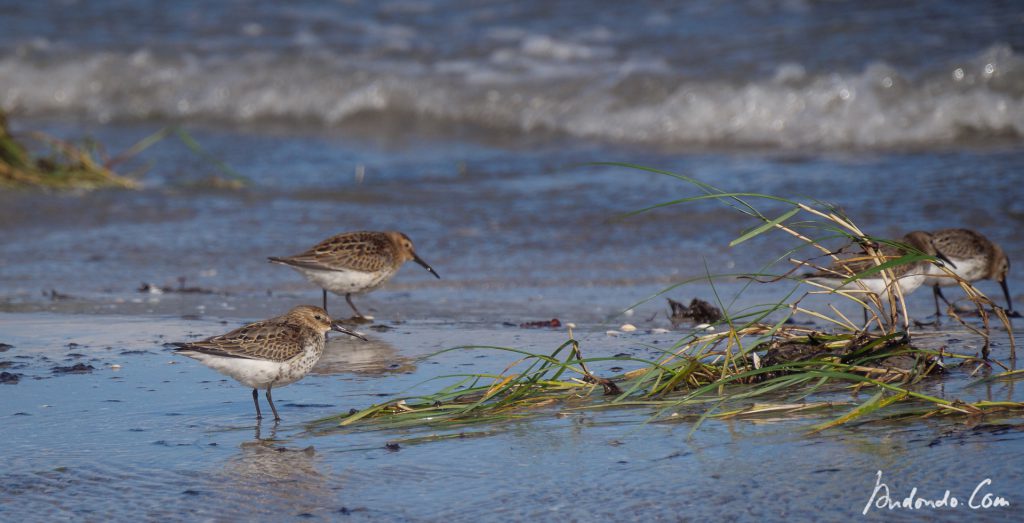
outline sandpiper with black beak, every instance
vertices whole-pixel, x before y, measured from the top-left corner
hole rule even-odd
[[[310,281],[323,289],[323,308],[327,310],[327,291],[344,296],[354,312],[356,321],[368,321],[352,302],[351,295],[369,292],[377,288],[394,276],[406,261],[415,261],[436,277],[441,278],[434,269],[418,256],[409,237],[399,231],[360,231],[338,234],[319,243],[303,253],[287,257],[269,257],[270,262],[286,265],[301,273]]]
[[[251,388],[258,420],[262,418],[258,400],[258,389],[265,389],[267,400],[273,411],[275,420],[281,420],[272,399],[271,388],[284,386],[302,379],[316,364],[324,352],[326,332],[333,330],[367,341],[364,337],[333,322],[324,309],[315,306],[303,305],[294,308],[284,315],[249,324],[225,334],[194,342],[178,343],[176,352],[194,359],[215,370],[230,377]]]

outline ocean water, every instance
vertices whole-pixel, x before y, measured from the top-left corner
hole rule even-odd
[[[185,129],[206,152],[199,155],[172,135],[117,168],[143,182],[138,191],[53,192],[0,190],[0,339],[0,364],[21,381],[0,387],[0,443],[6,462],[0,477],[0,519],[218,519],[355,518],[374,520],[623,519],[834,519],[860,516],[880,471],[900,499],[916,486],[930,499],[949,489],[964,503],[980,481],[1018,505],[1022,423],[1017,415],[868,424],[808,435],[816,416],[702,423],[645,424],[649,410],[546,411],[537,419],[481,427],[469,437],[385,449],[384,443],[432,435],[430,430],[318,433],[308,421],[382,401],[445,373],[502,371],[510,362],[496,354],[427,355],[454,345],[502,345],[548,353],[565,340],[565,331],[518,329],[518,323],[556,318],[573,323],[589,357],[656,354],[689,331],[669,325],[662,291],[675,300],[718,299],[735,310],[780,299],[794,288],[724,278],[708,284],[706,275],[790,269],[786,235],[765,235],[730,249],[729,242],[757,223],[716,202],[692,202],[625,217],[643,207],[700,194],[698,188],[670,177],[590,162],[629,162],[685,174],[725,189],[831,202],[871,235],[896,238],[913,229],[973,227],[1001,245],[1012,261],[1008,282],[1015,304],[1024,305],[1024,8],[1013,2],[628,2],[187,2],[66,1],[0,2],[0,104],[18,135],[40,130],[63,139],[96,141],[108,157],[171,125]],[[163,343],[222,333],[230,327],[320,300],[320,290],[265,257],[298,253],[331,234],[358,229],[405,231],[442,280],[411,264],[382,289],[354,301],[391,331],[373,331],[365,348],[334,341],[314,375],[274,393],[285,420],[280,426],[252,423],[248,391],[195,363],[172,356]],[[959,369],[918,386],[947,399],[1021,401],[1014,379],[970,385],[989,370]],[[873,519],[1006,520],[1011,510],[872,511]],[[969,354],[979,350],[979,338],[947,322],[946,330],[920,337]],[[933,298],[926,289],[907,297],[911,317],[928,320]],[[211,180],[225,175],[217,160],[245,179],[244,189],[224,189]],[[51,367],[80,362],[96,367],[84,375],[55,375]],[[1002,304],[1000,286],[987,280],[977,286]],[[785,211],[777,202],[753,200],[769,216]],[[640,329],[614,338],[605,332],[628,322]],[[1007,361],[1007,344],[1000,338],[992,354]],[[341,297],[331,297],[330,311],[348,312]],[[846,306],[827,297],[803,304]],[[846,404],[823,414],[832,419],[847,411]],[[829,399],[864,401],[841,391]],[[181,283],[203,292],[175,293]]]
[[[448,129],[470,126],[496,136],[547,133],[608,142],[679,148],[711,145],[729,147],[918,148],[995,141],[1017,143],[1024,132],[1024,35],[1021,8],[1013,2],[983,1],[858,2],[754,1],[635,2],[598,6],[580,2],[399,1],[395,2],[183,2],[59,1],[4,2],[0,28],[0,107],[19,116],[73,116],[104,123],[161,119],[187,123],[311,125],[320,128],[427,125]]]

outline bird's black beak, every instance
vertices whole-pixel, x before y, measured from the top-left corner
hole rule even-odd
[[[937,252],[936,257],[943,261],[946,265],[947,263],[950,268],[956,269],[957,268],[955,264],[945,255],[941,252]]]
[[[365,337],[357,333],[346,328],[335,322],[331,324],[331,330],[333,330],[365,341],[369,341]]]
[[[428,264],[415,253],[413,253],[413,260],[417,263],[423,267],[429,272],[439,279],[441,278],[438,273]]]
[[[1006,311],[1009,317],[1020,317],[1020,313],[1014,310],[1012,303],[1005,276],[1000,282],[1007,303],[1007,307]]]

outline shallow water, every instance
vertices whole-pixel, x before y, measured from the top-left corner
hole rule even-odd
[[[15,346],[0,355],[22,379],[3,388],[5,468],[0,475],[0,513],[7,519],[71,517],[76,519],[151,518],[276,519],[309,515],[330,519],[346,515],[375,520],[614,518],[694,519],[809,518],[859,515],[873,492],[877,470],[901,498],[918,486],[918,497],[939,498],[947,488],[965,504],[979,481],[994,480],[985,490],[1018,502],[1019,463],[1013,459],[1023,442],[1020,417],[856,425],[810,436],[807,431],[819,414],[706,422],[691,436],[692,422],[643,424],[650,412],[644,409],[582,410],[552,406],[531,420],[444,429],[312,432],[306,422],[415,391],[430,392],[438,386],[421,384],[425,379],[454,372],[498,372],[512,357],[487,351],[456,352],[424,358],[441,348],[480,341],[545,352],[565,340],[563,331],[468,327],[411,321],[384,332],[366,331],[372,342],[331,339],[323,362],[309,377],[274,394],[284,421],[254,423],[249,391],[192,361],[172,354],[164,342],[221,332],[235,323],[162,317],[31,314],[0,315],[4,341]],[[640,333],[618,337],[583,328],[577,334],[588,357],[655,354],[643,345],[671,344],[677,335]],[[1024,390],[1010,381],[966,389],[967,371],[954,371],[951,376],[926,382],[922,392],[963,398],[1021,401]],[[953,521],[965,516],[1000,519],[1010,516],[1007,509],[963,510],[927,511],[927,517]],[[96,368],[87,374],[54,375],[51,367],[83,362]],[[417,443],[422,437],[461,434],[458,438]],[[849,407],[837,407],[819,416],[837,416]],[[883,517],[913,518],[916,514],[897,512]]]
[[[321,239],[343,230],[401,230],[412,238],[420,255],[440,272],[441,281],[411,263],[382,291],[356,300],[391,319],[408,318],[520,322],[554,316],[571,316],[570,321],[604,319],[672,284],[704,275],[755,271],[796,245],[781,235],[771,235],[728,249],[728,242],[756,223],[714,201],[679,205],[620,220],[622,214],[668,200],[700,194],[694,187],[669,177],[619,168],[578,166],[596,160],[631,161],[684,173],[727,190],[754,191],[790,197],[823,199],[836,204],[872,235],[897,238],[909,230],[960,226],[976,228],[1001,245],[1012,261],[1024,258],[1024,241],[1016,232],[1024,220],[1017,172],[1024,170],[1024,155],[1017,149],[905,153],[846,153],[790,155],[773,152],[730,152],[678,155],[578,143],[512,148],[416,136],[401,146],[305,135],[281,136],[207,129],[194,132],[198,140],[251,180],[248,190],[222,191],[182,186],[187,180],[216,173],[174,141],[166,141],[146,155],[154,163],[141,192],[99,191],[80,196],[16,192],[0,193],[0,221],[8,243],[0,257],[3,309],[184,314],[244,313],[249,317],[274,314],[300,302],[319,302],[319,292],[292,270],[266,262],[266,257],[299,253]],[[115,147],[152,130],[144,127],[95,127],[98,138]],[[186,285],[204,288],[212,295],[150,294],[137,292],[143,282],[177,289],[183,276]],[[1020,272],[1011,269],[1008,285],[1022,303]],[[705,286],[675,294],[675,299],[709,295]],[[757,203],[766,214],[782,213],[779,204]],[[982,281],[980,288],[998,298],[998,284]],[[645,317],[665,308],[660,301],[642,312]],[[927,312],[926,291],[912,297]],[[41,294],[51,289],[68,298],[52,300]],[[56,133],[70,133],[67,124],[46,127]],[[355,181],[355,166],[364,166],[364,179]]]
[[[808,427],[847,411],[845,404],[823,413],[725,421],[650,423],[645,409],[575,410],[556,405],[527,420],[440,430],[323,431],[307,425],[312,420],[385,401],[433,377],[454,372],[501,372],[512,358],[500,352],[433,352],[458,345],[501,345],[547,353],[566,340],[565,331],[520,329],[519,323],[557,318],[574,324],[587,356],[651,355],[684,337],[688,326],[653,335],[650,330],[670,327],[661,290],[687,280],[665,297],[717,301],[734,311],[782,299],[793,287],[704,277],[762,270],[785,272],[791,241],[769,234],[728,249],[727,244],[756,223],[716,202],[695,202],[622,217],[646,206],[701,193],[671,177],[588,163],[616,160],[671,170],[729,190],[831,201],[871,235],[896,238],[913,229],[976,228],[1001,245],[1013,262],[1008,284],[1017,307],[1024,303],[1024,238],[1023,10],[1008,2],[841,3],[700,1],[673,8],[653,1],[595,10],[545,2],[250,2],[245,5],[103,1],[0,2],[0,103],[17,133],[39,129],[68,140],[95,139],[112,155],[168,125],[182,125],[206,151],[246,179],[244,190],[219,189],[211,178],[227,174],[171,137],[118,168],[138,175],[142,190],[63,193],[0,190],[0,344],[1,371],[21,375],[17,384],[0,384],[0,519],[280,519],[304,516],[382,520],[841,519],[861,514],[881,469],[895,499],[910,493],[938,499],[947,488],[964,504],[980,481],[991,477],[989,491],[1020,504],[1022,425],[1018,416],[858,424],[809,436]],[[391,330],[368,330],[370,343],[334,339],[312,375],[275,393],[284,422],[254,424],[249,391],[162,345],[213,334],[320,299],[320,290],[265,257],[293,254],[336,232],[359,229],[404,231],[443,280],[412,264],[380,290],[354,301]],[[967,369],[921,383],[921,391],[948,398],[1022,401],[1020,387],[1010,380],[971,388]],[[1011,510],[870,511],[875,519],[1009,520]],[[946,331],[919,330],[921,342],[975,354],[981,342],[947,322]],[[912,317],[927,319],[933,300],[926,289],[907,298]],[[860,314],[834,297],[816,297],[803,304]],[[52,369],[81,363],[95,368],[85,374],[55,374]],[[998,327],[993,356],[1006,361],[1005,333]],[[639,327],[636,335],[606,335],[627,321]],[[342,297],[330,297],[331,313],[348,314]],[[768,216],[784,212],[778,203],[756,202]],[[977,284],[1001,305],[998,284]],[[832,401],[864,400],[845,394],[822,395]],[[611,375],[613,361],[594,368]]]

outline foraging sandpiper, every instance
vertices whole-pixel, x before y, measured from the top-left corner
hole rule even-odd
[[[252,394],[258,420],[262,418],[258,400],[258,389],[266,389],[266,398],[272,409],[275,420],[281,420],[272,399],[271,388],[284,386],[302,379],[317,363],[324,351],[326,331],[335,330],[366,341],[364,337],[332,322],[326,311],[320,307],[304,305],[296,307],[284,315],[250,324],[227,333],[201,341],[176,344],[178,353],[190,357],[219,372],[233,378],[252,389]]]
[[[886,280],[877,274],[858,279],[843,285],[841,282],[875,266],[875,261],[864,253],[848,260],[841,260],[824,270],[804,275],[808,279],[838,289],[845,287],[866,290],[883,297],[888,289]],[[933,245],[931,235],[923,231],[914,231],[904,236],[899,242],[913,249],[910,251],[887,244],[880,245],[877,250],[882,257],[879,262],[889,261],[917,251],[930,256],[941,256]],[[933,264],[925,259],[891,267],[892,272],[904,296],[913,292],[925,282],[929,269]]]
[[[986,279],[996,280],[1001,286],[1007,303],[1007,313],[1013,316],[1018,316],[1013,309],[1012,302],[1007,283],[1007,277],[1009,269],[1009,260],[1002,248],[978,232],[968,229],[954,228],[940,230],[932,233],[932,242],[939,253],[949,259],[951,263],[949,269],[965,281],[970,282]],[[936,317],[940,316],[939,299],[949,305],[949,301],[943,296],[940,287],[957,285],[958,281],[941,268],[934,266],[929,269],[929,276],[924,283],[932,286],[936,310]]]
[[[311,282],[321,287],[323,291],[323,308],[327,310],[327,291],[346,296],[346,300],[356,315],[355,320],[367,321],[364,316],[351,301],[351,294],[361,294],[374,290],[396,274],[405,261],[414,261],[438,278],[437,272],[417,255],[410,240],[405,234],[395,231],[378,232],[370,231],[361,231],[338,234],[321,242],[304,253],[287,257],[269,257],[270,262],[287,265],[301,273]]]

